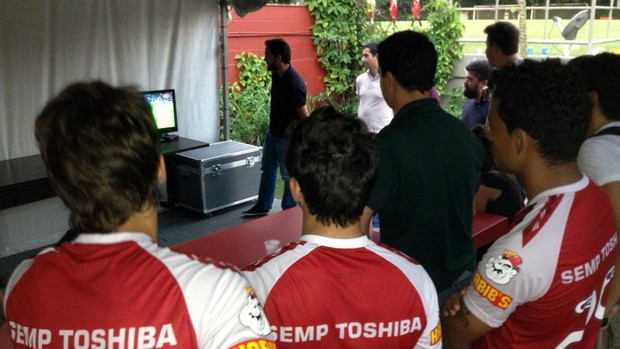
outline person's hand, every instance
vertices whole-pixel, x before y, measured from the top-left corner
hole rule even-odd
[[[620,303],[616,303],[616,304],[612,306],[610,310],[606,314],[608,318],[611,318],[618,315],[618,312],[620,312]]]
[[[480,95],[483,100],[487,100],[489,97],[489,91],[488,86],[483,86],[480,91]]]
[[[467,286],[462,288],[460,292],[456,293],[453,293],[443,306],[443,312],[444,316],[452,316],[456,315],[461,308],[461,298],[465,295],[467,290]]]
[[[605,315],[602,321],[601,327],[605,329],[608,325],[611,319],[616,316],[620,316],[618,313],[620,310],[620,303],[615,303],[612,307],[608,307],[606,310]]]

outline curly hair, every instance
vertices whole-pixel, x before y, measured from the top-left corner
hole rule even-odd
[[[589,77],[585,81],[585,85],[588,92],[595,91],[598,96],[598,101],[602,112],[606,118],[614,120],[620,120],[620,55],[605,52],[594,56],[586,55],[577,57],[569,61],[568,65],[574,66],[581,71],[584,77]]]
[[[484,60],[477,61],[473,61],[465,67],[466,71],[473,72],[478,80],[482,81],[490,79],[492,71],[492,69],[488,62]]]
[[[409,91],[417,90],[421,92],[429,91],[434,85],[435,74],[437,66],[437,53],[435,48],[426,35],[411,31],[401,31],[390,36],[380,43],[378,47],[380,74],[384,77],[387,72],[391,73],[402,87]]]
[[[509,22],[497,22],[488,26],[484,29],[484,33],[487,34],[487,42],[496,44],[505,55],[512,55],[518,52],[519,44],[519,38],[520,34],[519,29]]]
[[[47,104],[36,120],[35,133],[41,153],[47,167],[52,186],[70,210],[70,224],[73,234],[84,232],[108,233],[113,231],[133,214],[142,210],[147,202],[156,205],[158,201],[157,177],[160,161],[159,136],[149,105],[141,93],[131,88],[114,88],[102,82],[97,81],[89,83],[76,83],[67,87]]]
[[[493,77],[495,88],[492,97],[498,106],[498,115],[506,125],[508,132],[513,132],[516,128],[523,129],[537,143],[542,156],[549,165],[559,164],[574,161],[581,145],[586,138],[586,133],[591,117],[591,103],[585,90],[581,75],[576,69],[561,63],[560,59],[548,59],[541,62],[526,60],[521,64],[509,66],[498,71]]]
[[[311,214],[315,215],[318,221],[327,225],[332,224],[342,227],[346,227],[359,221],[377,176],[378,160],[378,151],[375,141],[367,131],[364,123],[355,118],[346,117],[329,105],[314,110],[309,117],[299,122],[293,131],[287,155],[287,159],[290,175],[298,181],[306,203]]]

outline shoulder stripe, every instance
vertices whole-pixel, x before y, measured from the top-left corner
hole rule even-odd
[[[523,239],[522,243],[522,247],[525,247],[537,234],[540,230],[546,223],[551,216],[562,200],[565,194],[560,195],[554,195],[549,197],[540,210],[537,215],[531,222],[528,226],[523,229],[523,233],[522,235]]]

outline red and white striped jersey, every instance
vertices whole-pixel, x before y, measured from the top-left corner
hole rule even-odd
[[[277,348],[441,348],[441,331],[437,295],[432,281],[421,265],[403,254],[384,245],[375,244],[365,236],[351,239],[336,239],[313,235],[303,235],[300,241],[292,244],[244,269],[245,275],[255,287],[257,296],[264,306],[276,337]]]
[[[473,344],[471,348],[584,348],[593,347],[598,335],[607,297],[606,290],[613,274],[616,252],[617,237],[612,210],[604,192],[584,176],[579,182],[546,191],[538,195],[515,217],[514,226],[509,233],[495,242],[479,264],[473,280],[464,297],[464,302],[473,315],[494,329]]]
[[[199,260],[157,246],[148,235],[140,233],[112,233],[108,234],[82,234],[74,242],[64,244],[60,247],[46,249],[32,259],[22,262],[13,274],[6,289],[5,308],[14,348],[126,348],[246,348],[255,343],[260,348],[275,347],[270,338],[270,328],[262,309],[249,284],[239,271],[212,260]]]

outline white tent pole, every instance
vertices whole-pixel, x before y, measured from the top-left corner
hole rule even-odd
[[[548,39],[549,37],[547,31],[547,24],[549,17],[550,0],[546,0],[545,9],[544,23],[543,32],[543,39]]]
[[[588,38],[587,54],[592,54],[592,45],[594,26],[595,15],[597,5],[597,1],[595,0],[591,0],[590,17],[589,29]]]

